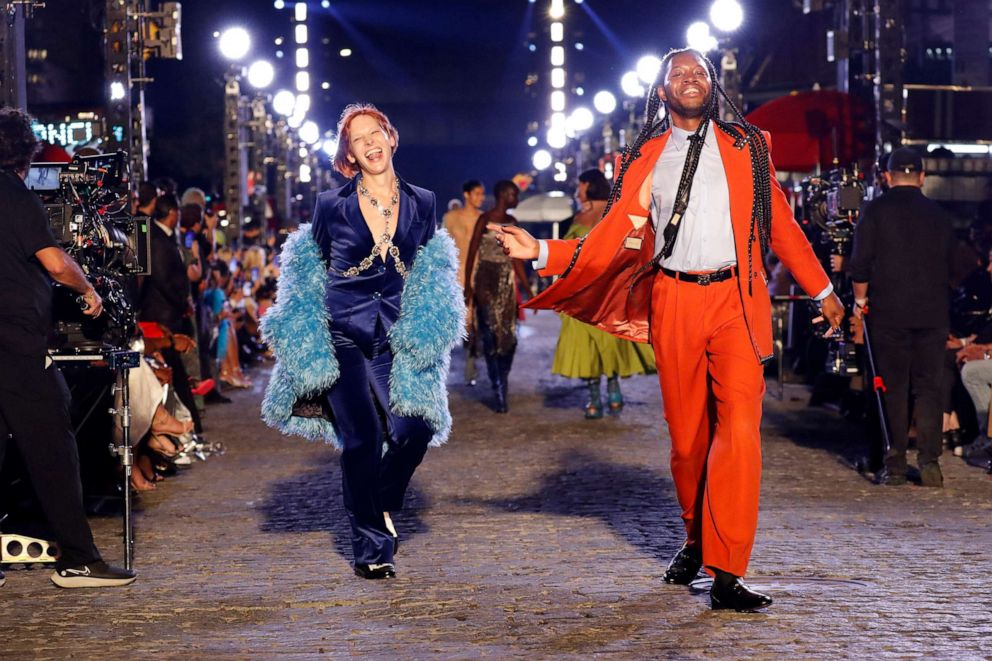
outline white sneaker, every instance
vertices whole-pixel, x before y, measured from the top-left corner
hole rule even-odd
[[[98,561],[89,564],[55,571],[51,576],[51,581],[61,588],[109,587],[128,585],[136,580],[136,575],[134,571],[111,566],[102,561]]]

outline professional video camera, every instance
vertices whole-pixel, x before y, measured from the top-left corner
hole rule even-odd
[[[801,196],[799,206],[799,217],[813,234],[810,238],[811,242],[827,249],[828,256],[850,257],[853,246],[854,230],[860,216],[860,210],[868,195],[863,175],[856,162],[851,169],[835,168],[822,175],[804,178],[800,184]],[[860,373],[860,363],[850,330],[846,326],[832,338],[828,349],[825,369],[827,373],[844,376],[852,376]],[[849,308],[853,303],[853,292],[850,279],[844,272],[835,272],[828,262],[825,269],[830,273],[835,292]]]
[[[93,320],[82,313],[86,305],[76,293],[60,286],[56,286],[53,306],[54,337],[50,338],[50,349],[57,350],[80,348],[121,348],[126,346],[135,329],[135,315],[126,291],[134,276],[150,273],[150,249],[149,218],[130,216],[130,186],[127,153],[120,151],[112,154],[78,156],[68,163],[33,163],[26,178],[26,185],[41,197],[54,234],[63,249],[77,261],[103,299],[105,313]]]

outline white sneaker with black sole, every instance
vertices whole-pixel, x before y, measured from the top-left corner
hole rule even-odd
[[[61,588],[92,588],[122,586],[130,584],[136,580],[136,575],[133,571],[111,566],[102,561],[98,561],[85,565],[57,570],[51,575],[51,581]]]

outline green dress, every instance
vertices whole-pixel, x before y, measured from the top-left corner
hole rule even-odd
[[[551,372],[570,378],[592,379],[605,375],[626,377],[637,374],[656,374],[655,356],[650,345],[620,339],[597,328],[561,314],[561,328]],[[586,235],[591,228],[573,223],[563,239],[579,238]]]

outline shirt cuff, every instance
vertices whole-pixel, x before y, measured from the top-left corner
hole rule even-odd
[[[827,284],[829,285],[816,296],[812,298],[814,301],[819,302],[823,300],[829,296],[834,290],[833,284]]]
[[[533,270],[543,270],[547,265],[549,257],[549,252],[546,240],[538,240],[539,246],[539,254],[537,259],[532,261]]]

